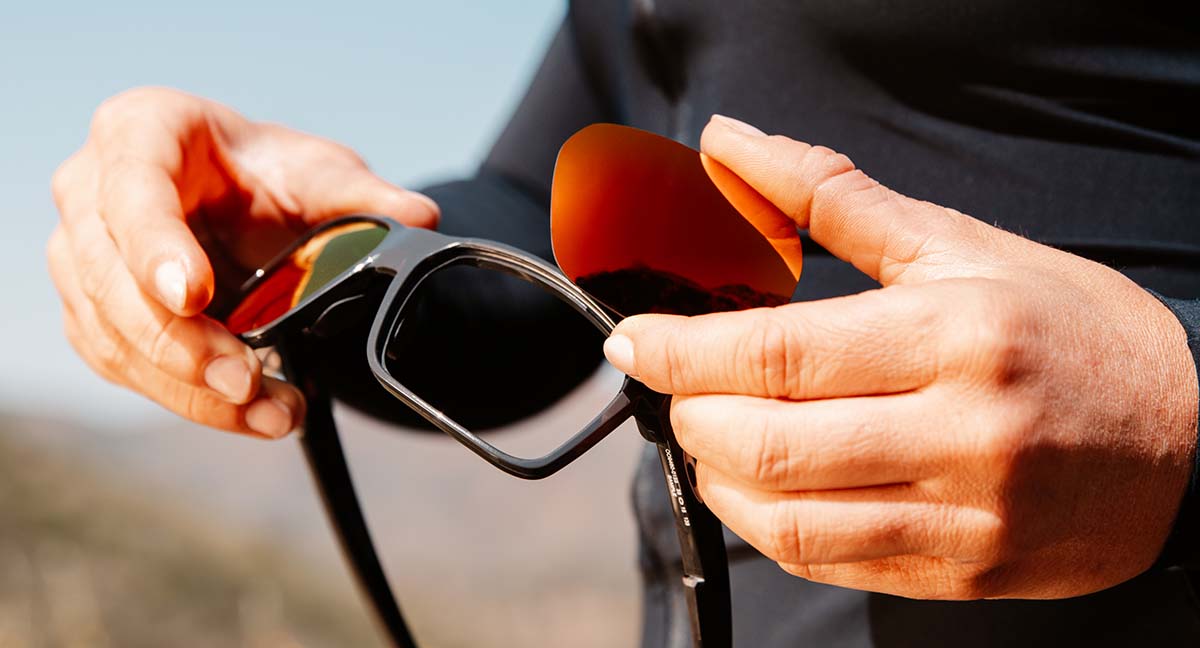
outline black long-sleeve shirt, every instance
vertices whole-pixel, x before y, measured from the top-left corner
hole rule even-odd
[[[703,126],[714,112],[735,116],[763,129],[844,152],[869,174],[899,192],[950,207],[1022,235],[1109,264],[1160,296],[1178,314],[1200,363],[1200,4],[1155,0],[1135,4],[1102,0],[918,0],[898,4],[871,0],[818,0],[732,3],[715,0],[583,0],[575,2],[520,106],[474,178],[426,189],[442,206],[445,233],[493,238],[551,259],[547,209],[554,157],[565,138],[590,122],[618,122],[662,133],[696,147]],[[1171,645],[1200,645],[1200,610],[1189,572],[1157,569],[1105,592],[1066,601],[927,602],[857,592],[803,582],[757,558],[733,566],[736,646]],[[438,375],[436,358],[405,357],[411,377],[451,401],[488,399],[476,424],[501,423],[528,414],[564,393],[598,363],[600,349],[585,345],[571,315],[548,297],[495,295],[482,283],[467,293],[449,292],[438,299],[444,314],[470,302],[476,317],[464,328],[437,316],[438,335],[458,335],[467,353],[490,351],[471,348],[470,326],[513,328],[512,349],[529,380],[511,378],[512,364],[499,360],[490,372]],[[807,241],[805,268],[795,299],[813,299],[856,292],[874,283]],[[668,511],[655,500],[652,475],[635,490],[645,545],[643,563],[669,572],[674,540]],[[1181,533],[1172,562],[1184,562],[1200,540]],[[648,622],[669,611],[671,603],[649,601]],[[655,641],[679,641],[670,629]]]

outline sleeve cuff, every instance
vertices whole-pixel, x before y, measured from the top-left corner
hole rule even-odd
[[[1166,568],[1200,569],[1200,426],[1197,432],[1197,450],[1195,454],[1192,474],[1171,532],[1155,566]],[[1200,299],[1179,299],[1166,297],[1153,291],[1148,291],[1172,311],[1185,329],[1188,345],[1200,375]],[[1200,392],[1196,396],[1200,401]]]

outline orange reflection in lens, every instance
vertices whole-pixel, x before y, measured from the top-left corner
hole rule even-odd
[[[562,146],[556,165],[552,189],[552,236],[555,259],[570,279],[620,313],[630,315],[641,312],[670,312],[689,314],[787,303],[795,287],[800,269],[797,256],[794,273],[777,249],[729,203],[705,172],[698,151],[658,135],[619,125],[597,124],[579,131]]]
[[[372,222],[354,222],[332,227],[320,232],[298,247],[251,290],[225,320],[225,325],[233,334],[240,334],[266,325],[282,316],[337,275],[351,267],[374,249],[388,229]],[[335,248],[331,243],[338,240],[349,241],[348,235],[357,232],[378,234],[339,249],[337,254],[325,254]]]

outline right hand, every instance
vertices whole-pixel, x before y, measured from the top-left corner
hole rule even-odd
[[[49,269],[63,301],[66,335],[77,352],[100,376],[145,395],[185,418],[216,428],[273,438],[287,434],[301,422],[305,403],[296,388],[263,375],[257,356],[218,322],[202,314],[220,288],[227,289],[270,258],[296,236],[318,222],[353,213],[372,213],[391,217],[408,226],[434,227],[440,213],[430,198],[395,187],[372,174],[356,153],[335,143],[274,125],[253,122],[214,102],[168,89],[147,88],[128,91],[104,102],[95,113],[87,141],[53,175],[53,193],[61,218],[48,243]]]

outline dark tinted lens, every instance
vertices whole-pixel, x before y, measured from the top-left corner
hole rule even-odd
[[[636,645],[639,595],[635,533],[628,507],[628,485],[638,451],[645,445],[631,421],[549,480],[527,481],[502,473],[441,432],[403,431],[343,418],[342,437],[373,539],[420,645],[481,647],[567,646],[583,648]],[[582,316],[535,285],[495,270],[459,265],[439,269],[420,283],[401,309],[399,327],[388,343],[385,369],[408,389],[497,448],[520,457],[536,458],[562,445],[607,405],[622,383],[622,376],[601,363],[602,335]]]
[[[699,153],[674,141],[644,131],[616,125],[602,124],[582,129],[564,144],[557,159],[552,188],[552,239],[557,262],[571,280],[620,313],[662,312],[689,314],[783,304],[789,300],[797,279],[777,250],[733,208],[705,173]]]
[[[405,304],[397,334],[389,343],[386,368],[392,376],[427,403],[474,432],[522,420],[553,404],[600,365],[603,336],[593,325],[563,302],[530,283],[501,272],[462,264],[439,269],[421,282]],[[484,434],[485,440],[507,453],[527,458],[537,458],[559,447],[579,431],[604,407],[602,402],[594,408],[579,408],[564,416],[568,424],[553,428],[517,427],[504,433]]]
[[[282,316],[309,296],[317,292],[335,278],[358,263],[378,246],[389,230],[385,227],[371,222],[352,222],[321,231],[294,251],[255,286],[239,303],[225,321],[226,327],[236,335],[267,325]]]

